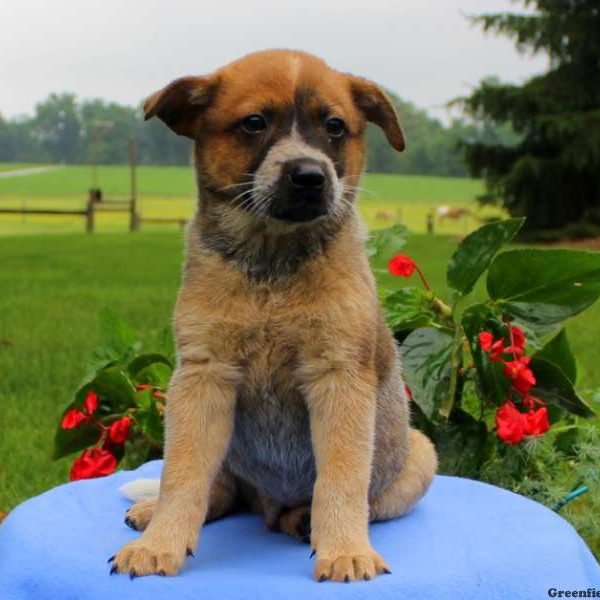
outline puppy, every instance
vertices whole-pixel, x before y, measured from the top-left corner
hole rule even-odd
[[[363,249],[364,237],[355,208],[356,187],[364,165],[366,121],[379,125],[396,151],[402,151],[406,142],[393,107],[385,93],[370,81],[333,70],[317,57],[297,51],[278,50],[253,53],[207,76],[180,78],[148,98],[144,106],[146,119],[156,116],[176,133],[193,139],[200,200],[197,216],[189,226],[183,281],[174,313],[179,362],[169,385],[166,413],[165,461],[158,497],[143,500],[129,510],[126,522],[145,533],[116,553],[111,571],[132,575],[175,575],[197,546],[201,524],[245,507],[261,512],[269,527],[309,540],[316,555],[314,574],[317,580],[368,580],[389,570],[383,558],[370,546],[368,522],[393,518],[406,513],[426,491],[437,468],[436,452],[427,438],[409,427],[409,409],[401,377],[397,348],[378,304],[374,281]]]

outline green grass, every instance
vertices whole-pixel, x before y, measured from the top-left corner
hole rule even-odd
[[[365,221],[370,228],[384,227],[394,222],[402,222],[415,231],[425,232],[426,215],[442,205],[468,208],[481,217],[499,213],[496,209],[481,209],[473,201],[483,190],[481,181],[463,178],[455,178],[367,174],[361,183],[359,207]],[[83,209],[92,180],[91,166],[56,166],[56,170],[24,176],[0,178],[0,208],[42,208]],[[188,218],[193,214],[196,203],[196,190],[192,167],[140,166],[138,170],[139,209],[143,217]],[[0,235],[79,232],[85,227],[81,217],[60,216],[0,215]],[[103,166],[98,168],[98,185],[102,188],[106,198],[123,200],[129,197],[129,169],[125,166]],[[97,221],[98,230],[102,232],[126,231],[128,221],[127,214],[99,214]],[[477,226],[477,218],[467,217],[456,222],[449,221],[438,225],[442,233],[464,234]],[[150,229],[172,229],[177,226],[159,225],[144,225]]]
[[[62,410],[81,380],[89,353],[98,340],[97,313],[106,306],[116,309],[140,334],[150,350],[156,336],[169,324],[180,277],[182,254],[182,235],[174,232],[142,233],[133,235],[111,234],[93,236],[70,235],[10,237],[0,238],[0,439],[0,511],[9,509],[26,498],[67,480],[70,458],[53,463],[50,458],[54,431]],[[574,349],[581,362],[581,383],[583,388],[600,388],[600,347],[597,343],[600,303],[568,324]],[[413,235],[404,249],[420,263],[434,288],[445,294],[445,266],[457,240],[443,236]],[[391,279],[386,284],[397,285],[405,280]]]

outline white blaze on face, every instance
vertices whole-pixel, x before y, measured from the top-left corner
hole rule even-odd
[[[340,202],[343,190],[342,183],[339,179],[330,158],[322,151],[306,143],[302,138],[294,125],[291,134],[277,142],[271,147],[262,163],[255,173],[252,195],[257,202],[273,193],[278,184],[286,162],[301,159],[311,159],[319,162],[325,170],[325,174],[332,190],[332,210]]]

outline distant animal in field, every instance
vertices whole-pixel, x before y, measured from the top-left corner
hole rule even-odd
[[[375,219],[381,221],[389,222],[394,220],[394,215],[388,211],[384,210],[379,210],[375,215]]]
[[[477,219],[477,216],[469,209],[444,205],[437,208],[437,214],[438,220],[441,224],[445,219],[450,219],[455,221],[463,217],[472,217]]]

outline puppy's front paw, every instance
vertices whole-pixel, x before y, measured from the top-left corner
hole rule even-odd
[[[317,552],[317,559],[314,572],[315,577],[319,582],[330,580],[347,583],[352,581],[371,580],[379,574],[391,572],[383,558],[376,552],[372,549],[368,547],[364,552],[340,553],[335,553],[328,556],[320,556]]]
[[[168,575],[176,575],[183,565],[186,555],[186,546],[175,547],[169,543],[159,543],[154,540],[145,539],[143,535],[141,538],[126,545],[113,557],[108,561],[112,563],[110,574],[119,573],[129,574],[131,578],[135,577],[155,574],[163,576]],[[188,550],[188,554],[192,553]]]
[[[137,531],[144,531],[148,525],[154,513],[158,502],[158,498],[154,498],[152,499],[140,501],[127,510],[125,516],[125,524]]]

